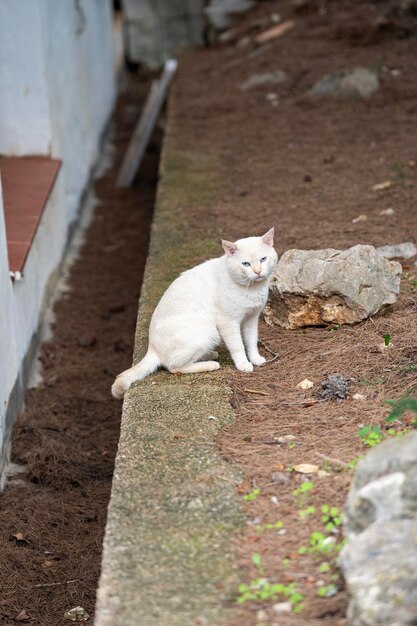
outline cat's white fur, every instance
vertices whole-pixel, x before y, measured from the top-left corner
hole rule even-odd
[[[267,301],[270,277],[276,266],[278,258],[273,246],[274,229],[272,228],[264,236],[243,238],[235,242],[221,241],[225,254],[221,257],[207,261],[181,274],[165,292],[155,310],[150,323],[148,352],[140,362],[119,375],[112,386],[112,395],[121,399],[133,382],[142,379],[162,367],[173,373],[193,373],[217,370],[220,366],[216,360],[217,354],[214,350],[223,341],[229,350],[234,363],[239,371],[252,372],[254,365],[261,365],[266,361],[258,352],[258,318]]]

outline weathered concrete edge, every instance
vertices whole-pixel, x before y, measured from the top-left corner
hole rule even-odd
[[[102,569],[97,598],[95,626],[193,626],[201,622],[208,626],[218,624],[224,614],[224,604],[235,585],[234,569],[230,553],[230,539],[242,521],[242,514],[234,486],[238,474],[219,457],[214,442],[216,433],[233,418],[225,376],[220,372],[205,375],[177,377],[160,372],[134,387],[127,395],[123,407],[121,431],[104,542]],[[217,201],[225,187],[216,174],[218,170],[216,157],[181,146],[181,130],[176,124],[174,88],[161,160],[160,179],[148,258],[139,309],[135,346],[135,362],[145,352],[150,315],[162,293],[179,272],[212,253],[217,254],[217,247],[211,234],[191,227],[187,220],[187,210]]]

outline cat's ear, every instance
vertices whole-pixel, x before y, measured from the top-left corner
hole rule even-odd
[[[237,252],[238,248],[238,246],[234,243],[226,240],[222,240],[222,246],[227,256],[232,256]]]
[[[272,227],[267,233],[262,236],[262,242],[267,245],[273,247],[274,243],[274,227]]]

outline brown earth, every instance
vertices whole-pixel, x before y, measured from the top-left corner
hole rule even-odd
[[[416,188],[417,179],[415,131],[417,123],[417,22],[414,4],[402,12],[394,2],[358,2],[344,0],[296,3],[287,1],[263,2],[241,21],[229,40],[212,49],[184,55],[176,85],[174,122],[187,130],[181,138],[190,150],[207,151],[208,161],[218,163],[217,175],[224,181],[225,191],[220,202],[193,209],[193,226],[213,232],[213,239],[232,239],[264,233],[274,224],[277,232],[276,245],[279,253],[291,248],[346,248],[359,243],[377,245],[417,240]],[[417,395],[417,271],[412,261],[404,264],[401,298],[387,314],[354,326],[289,331],[260,322],[260,338],[280,358],[248,375],[233,371],[229,378],[237,420],[223,431],[217,443],[224,458],[244,469],[244,480],[238,488],[243,497],[251,493],[255,499],[244,502],[248,521],[245,529],[232,544],[242,584],[265,576],[270,583],[294,584],[305,599],[301,613],[275,614],[271,606],[286,599],[282,593],[271,599],[236,603],[240,592],[230,599],[228,626],[345,624],[346,594],[335,563],[338,551],[298,554],[299,547],[309,546],[311,532],[327,533],[322,518],[321,506],[343,507],[355,460],[369,449],[357,434],[361,426],[379,426],[386,437],[387,399],[399,399],[407,392]],[[381,88],[371,99],[339,101],[309,96],[308,90],[325,74],[360,66],[378,71]],[[320,384],[332,372],[354,378],[349,400],[322,401]],[[296,23],[294,28],[264,47],[257,47],[253,39],[257,32],[270,26],[275,13]],[[238,86],[253,74],[283,70],[288,78],[279,85],[265,85],[242,92]],[[321,473],[301,474],[291,468],[302,463],[314,464]],[[292,493],[307,479],[313,486],[306,496]],[[295,388],[305,377],[315,383],[308,393]],[[383,354],[376,350],[388,334],[393,346]],[[411,415],[394,427],[400,431],[411,426]],[[290,443],[276,444],[276,437],[292,435]],[[384,190],[374,190],[373,185],[386,181],[392,183]],[[275,529],[264,526],[281,520],[283,528]],[[252,563],[253,554],[261,555],[261,565]],[[394,215],[380,215],[386,208],[394,208]],[[356,392],[366,397],[364,401],[351,399]],[[336,591],[334,596],[322,598],[317,594]],[[340,544],[341,532],[332,534]],[[363,213],[364,221],[351,221]]]
[[[12,448],[12,460],[26,467],[26,471],[8,484],[0,499],[0,625],[56,626],[71,623],[64,619],[64,611],[78,605],[84,607],[91,616],[94,612],[95,596],[100,567],[103,536],[115,457],[118,442],[121,405],[110,397],[110,387],[115,374],[130,366],[139,295],[146,256],[153,208],[159,155],[160,131],[156,132],[133,189],[117,191],[114,187],[116,173],[148,88],[148,80],[135,80],[121,97],[111,131],[115,151],[113,166],[94,186],[99,201],[79,259],[73,265],[69,278],[69,290],[56,305],[52,340],[44,344],[40,358],[43,368],[43,384],[26,393],[25,408],[15,427]]]

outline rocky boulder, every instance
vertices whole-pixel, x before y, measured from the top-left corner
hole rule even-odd
[[[413,431],[402,437],[388,440],[373,448],[358,465],[349,493],[345,511],[346,533],[349,539],[340,556],[340,564],[344,574],[350,595],[348,626],[411,626],[417,624],[417,432]]]
[[[286,328],[294,329],[303,327],[333,324],[351,324],[359,322],[383,310],[396,301],[400,286],[401,265],[397,262],[389,261],[383,257],[372,246],[358,245],[344,251],[329,249],[313,251],[299,250],[290,250],[284,253],[279,262],[271,283],[270,294],[274,322]]]

